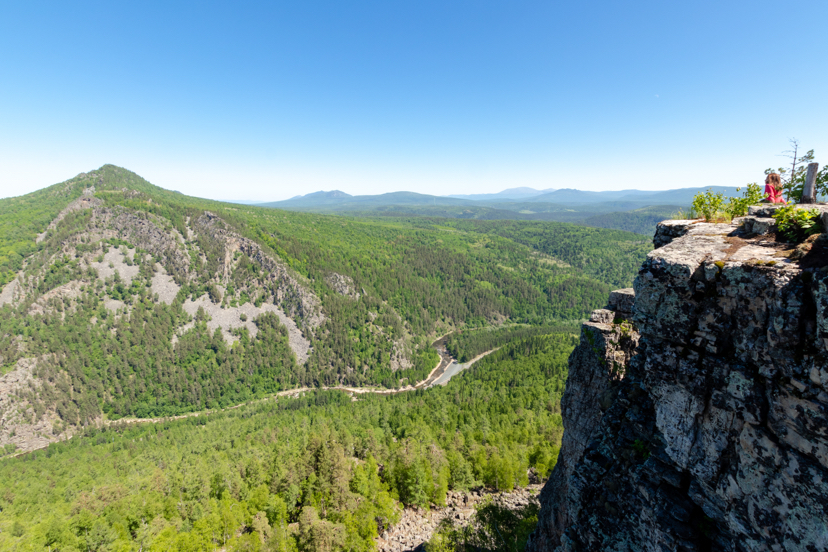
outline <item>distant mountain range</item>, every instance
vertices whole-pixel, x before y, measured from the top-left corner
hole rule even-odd
[[[649,191],[632,189],[612,191],[586,191],[568,188],[560,189],[537,190],[525,187],[508,189],[494,194],[479,194],[438,196],[413,192],[393,192],[375,195],[360,195],[354,196],[338,190],[323,191],[297,196],[287,200],[255,204],[260,206],[299,210],[349,210],[349,208],[383,205],[479,205],[484,204],[512,210],[516,205],[531,203],[548,203],[560,205],[579,205],[622,202],[628,204],[629,210],[651,205],[690,205],[694,196],[701,191],[709,189],[729,195],[738,195],[735,187],[713,186],[676,189],[663,191]],[[240,201],[236,203],[253,204],[254,202]]]
[[[385,216],[406,217],[417,216],[493,220],[541,220],[565,222],[625,230],[651,235],[657,222],[671,216],[680,210],[688,211],[694,196],[701,191],[710,189],[728,196],[740,195],[735,187],[712,186],[656,191],[647,191],[634,189],[596,192],[573,189],[536,190],[531,188],[513,188],[494,194],[439,196],[409,192],[396,192],[374,195],[351,195],[338,190],[316,192],[282,201],[261,203],[257,206],[290,210],[356,216]]]
[[[721,192],[726,196],[737,195],[736,187],[710,186],[668,190],[659,192],[636,190],[606,191],[596,192],[573,189],[561,189],[528,198],[523,201],[566,204],[583,204],[613,201],[640,203],[651,205],[662,205],[666,204],[681,205],[690,205],[694,196],[701,191],[711,189],[715,192]]]
[[[352,196],[344,192],[334,190],[316,192],[282,201],[259,204],[259,206],[293,210],[326,211],[332,210],[337,211],[376,206],[401,205],[464,205],[472,201],[448,197],[427,195],[413,192],[394,192],[377,195]]]

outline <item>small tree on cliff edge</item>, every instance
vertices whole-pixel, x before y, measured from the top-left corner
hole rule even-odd
[[[801,200],[802,193],[807,171],[807,166],[815,160],[814,150],[808,150],[805,154],[799,155],[801,148],[798,140],[794,138],[789,140],[792,149],[784,151],[781,155],[791,160],[790,168],[786,167],[780,167],[776,169],[769,168],[765,170],[765,174],[777,173],[781,176],[783,190],[787,200],[797,202]],[[818,197],[828,195],[828,164],[821,169],[817,176],[815,189]]]

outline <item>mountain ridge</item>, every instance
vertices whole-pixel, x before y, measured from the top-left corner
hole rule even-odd
[[[542,190],[537,193],[511,194],[510,190],[531,190],[531,188],[515,188],[492,194],[451,195],[441,196],[405,191],[363,195],[352,195],[336,190],[328,192],[320,191],[294,197],[287,200],[257,203],[261,207],[291,208],[335,205],[340,210],[358,205],[389,205],[412,204],[419,200],[422,204],[443,205],[464,205],[477,206],[490,203],[504,206],[512,204],[533,203],[548,203],[562,205],[584,205],[614,201],[628,202],[639,204],[646,201],[648,205],[637,206],[689,204],[695,194],[708,190],[729,195],[737,195],[737,186],[705,186],[662,190],[658,191],[629,189],[612,191],[591,191],[568,188]]]
[[[554,188],[539,190],[529,187],[517,187],[515,188],[509,188],[496,193],[470,194],[450,194],[444,197],[449,197],[461,199],[480,200],[493,199],[491,200],[512,199],[520,199],[554,191]]]

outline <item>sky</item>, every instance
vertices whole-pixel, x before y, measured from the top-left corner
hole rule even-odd
[[[781,166],[791,138],[816,151],[817,161],[828,162],[828,57],[828,2],[730,1],[435,1],[427,0],[251,2],[49,2],[0,0],[0,197],[20,195],[110,163],[130,169],[158,186],[212,199],[272,201],[321,190],[338,189],[356,195],[406,190],[438,195],[496,192],[510,187],[657,190],[706,185],[739,185],[762,180],[764,168]]]

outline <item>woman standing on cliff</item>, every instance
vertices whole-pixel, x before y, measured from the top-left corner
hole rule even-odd
[[[782,197],[782,188],[780,176],[776,173],[769,173],[766,178],[765,183],[765,191],[766,201],[773,203],[787,203]]]

